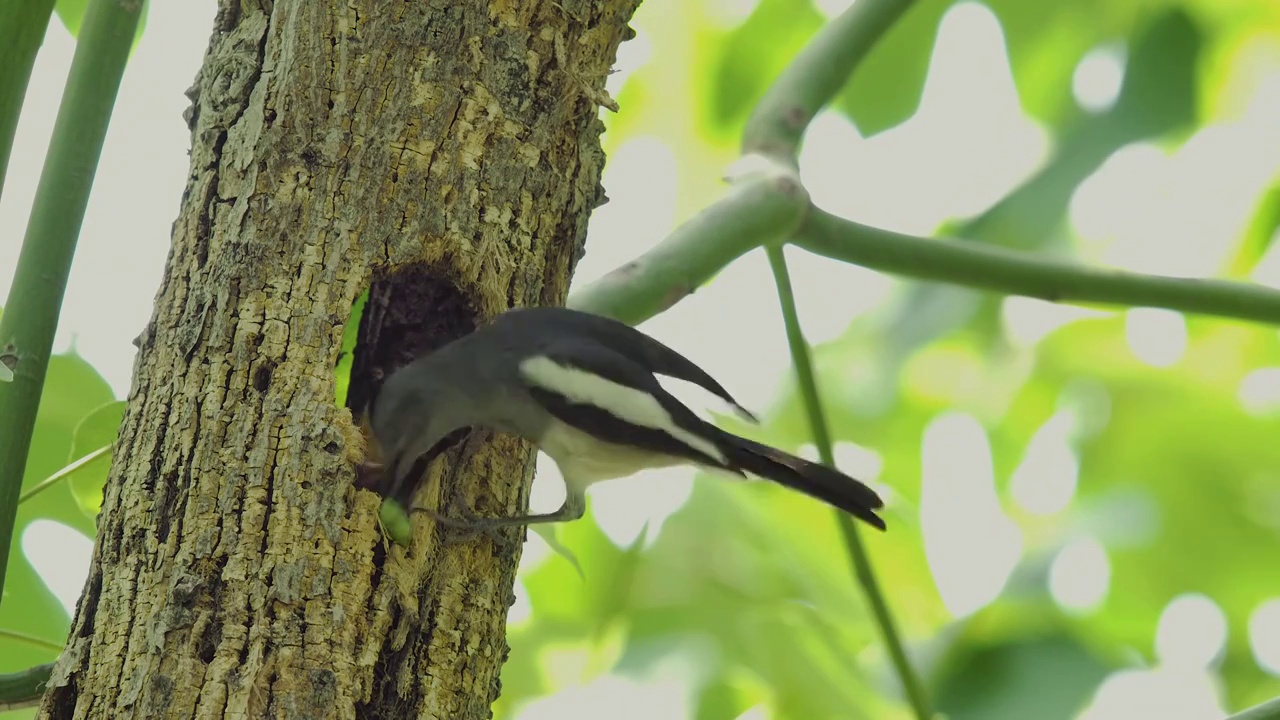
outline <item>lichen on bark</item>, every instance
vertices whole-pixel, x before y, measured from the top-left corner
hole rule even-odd
[[[479,538],[446,544],[429,521],[416,517],[411,548],[386,547],[376,527],[378,496],[351,485],[360,451],[349,412],[333,403],[334,369],[352,302],[372,285],[382,321],[362,329],[363,375],[352,384],[372,393],[379,373],[510,306],[562,303],[599,190],[602,86],[637,0],[445,2],[221,2],[205,62],[190,95],[191,169],[153,317],[139,339],[134,381],[107,485],[91,570],[70,636],[41,708],[41,717],[487,718],[496,695],[519,543]],[[524,506],[533,449],[512,437],[496,436],[455,473],[456,453],[434,464],[419,502],[458,504],[480,512],[515,513]]]

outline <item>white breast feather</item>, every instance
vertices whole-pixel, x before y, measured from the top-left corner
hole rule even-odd
[[[540,449],[555,461],[567,485],[580,491],[597,482],[629,476],[643,470],[680,464],[687,461],[676,457],[608,443],[558,420],[554,420],[539,442]]]

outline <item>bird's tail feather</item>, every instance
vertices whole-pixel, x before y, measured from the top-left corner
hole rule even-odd
[[[731,459],[746,472],[771,480],[804,493],[850,514],[882,530],[886,528],[884,520],[874,513],[883,506],[883,501],[872,489],[859,481],[832,468],[806,460],[771,447],[726,433],[726,443]]]

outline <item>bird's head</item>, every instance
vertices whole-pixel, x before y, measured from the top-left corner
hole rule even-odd
[[[456,388],[445,382],[429,363],[415,362],[389,375],[369,405],[370,448],[376,447],[382,476],[377,482],[377,490],[385,497],[395,498],[407,504],[428,463],[438,455],[464,438],[469,428],[460,426],[460,415],[469,403]]]

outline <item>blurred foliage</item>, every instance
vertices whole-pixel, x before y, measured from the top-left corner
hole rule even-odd
[[[1163,667],[1156,632],[1172,599],[1198,592],[1217,605],[1226,623],[1226,642],[1209,665],[1220,682],[1220,706],[1235,710],[1280,694],[1280,680],[1260,667],[1249,644],[1250,617],[1262,602],[1280,597],[1280,442],[1280,400],[1243,402],[1243,390],[1259,370],[1280,369],[1277,329],[1202,318],[1185,318],[1186,350],[1160,368],[1142,360],[1130,340],[1132,316],[1104,312],[1068,322],[1030,342],[1012,337],[1004,299],[954,288],[898,283],[886,303],[855,317],[842,337],[816,348],[815,359],[834,434],[878,454],[891,532],[866,536],[882,583],[940,711],[953,718],[1075,718],[1093,702],[1103,681],[1118,671]],[[519,578],[521,601],[508,629],[512,648],[495,717],[516,718],[556,696],[598,686],[616,706],[634,711],[673,691],[662,679],[675,672],[688,719],[907,717],[829,512],[794,494],[764,485],[698,481],[681,510],[625,547],[613,543],[590,519],[556,529],[580,567],[548,552],[529,552]],[[938,232],[1039,252],[1083,254],[1068,212],[1078,187],[1118,151],[1137,141],[1173,152],[1203,129],[1239,117],[1241,100],[1280,72],[1280,5],[1268,0],[991,0],[985,4],[1001,24],[1021,108],[1053,137],[1050,155],[1032,175],[981,214],[950,219]],[[826,19],[820,7],[801,0],[759,0],[746,15],[733,0],[645,0],[634,20],[650,58],[615,95],[626,112],[607,116],[606,151],[644,134],[669,144],[677,161],[677,215],[683,220],[719,195],[719,169],[736,154],[738,133],[762,92]],[[876,47],[837,105],[866,137],[908,120],[918,108],[942,19],[953,0],[922,0]],[[52,364],[25,483],[33,484],[107,440],[120,411],[103,382],[77,357],[60,355]],[[958,617],[949,608],[936,543],[991,536],[990,518],[1011,524],[1022,546],[995,598]],[[1236,237],[1219,240],[1223,265],[1202,272],[1246,278],[1265,260],[1280,221],[1279,158]],[[1017,474],[1033,467],[1039,440],[1066,418],[1060,443],[1080,469],[1071,502],[1055,511],[1034,513],[1019,500]],[[68,619],[22,555],[14,555],[0,626],[61,643]],[[88,472],[34,498],[20,508],[19,533],[38,517],[51,518],[91,535],[102,479]],[[1107,576],[1097,604],[1069,608],[1051,591],[1060,560],[1082,538],[1104,548]],[[1082,110],[1072,94],[1072,75],[1091,49],[1123,47],[1127,71],[1116,103],[1099,112]],[[799,399],[787,385],[762,428],[734,428],[783,447],[798,448],[809,440]],[[941,416],[971,418],[987,446],[958,448],[978,463],[926,457],[923,448]],[[986,505],[936,507],[938,463],[994,494]],[[0,673],[52,659],[54,653],[0,636]],[[356,329],[351,324],[338,370],[341,403]],[[990,557],[969,558],[977,585]],[[940,517],[960,534],[935,535]],[[636,684],[604,685],[618,676]]]
[[[852,321],[844,337],[818,348],[815,359],[837,438],[878,452],[890,499],[890,534],[869,537],[879,574],[942,712],[957,718],[1077,718],[1113,671],[1161,666],[1154,639],[1163,612],[1176,597],[1200,592],[1219,606],[1227,622],[1226,644],[1213,664],[1221,680],[1220,706],[1234,710],[1280,693],[1280,681],[1260,668],[1249,646],[1249,618],[1264,600],[1280,596],[1280,576],[1271,569],[1280,545],[1278,410],[1245,409],[1239,394],[1250,372],[1280,363],[1275,329],[1208,319],[1187,319],[1187,350],[1168,368],[1141,361],[1128,343],[1126,314],[1110,313],[1066,324],[1028,347],[1010,340],[1002,298],[955,288],[900,282],[888,303]],[[782,492],[699,481],[690,499],[637,558],[583,526],[561,530],[586,567],[586,588],[554,557],[521,574],[532,615],[514,626],[498,717],[518,717],[527,698],[599,682],[606,668],[568,678],[553,676],[563,647],[596,648],[604,626],[629,635],[613,673],[645,678],[639,657],[694,655],[692,718],[735,718],[756,707],[772,718],[903,717],[905,713],[831,522],[823,512]],[[1049,156],[1033,174],[983,213],[946,222],[938,233],[1058,255],[1073,253],[1076,242],[1068,211],[1078,187],[1120,149],[1148,141],[1172,151],[1207,125],[1234,119],[1256,72],[1280,73],[1280,9],[1267,2],[1076,0],[1051,4],[996,0],[985,3],[1001,24],[1022,109],[1053,136]],[[789,0],[760,0],[748,16],[732,16],[729,2],[645,0],[634,23],[650,45],[650,60],[616,94],[626,112],[608,119],[610,152],[637,135],[656,135],[676,153],[680,219],[715,198],[715,165],[732,159],[745,118],[768,86],[826,19],[817,6]],[[998,598],[960,619],[949,613],[925,547],[922,439],[943,413],[971,415],[987,437],[996,511],[1014,524],[1023,546]],[[837,104],[866,137],[908,120],[918,108],[941,20],[957,2],[921,0],[872,52]],[[1034,438],[1061,415],[1073,420],[1065,440],[1079,464],[1078,485],[1067,508],[1047,514],[1031,513],[1015,500],[1011,479],[1032,452]],[[1055,562],[1080,537],[1103,546],[1110,575],[1100,602],[1088,609],[1064,608],[1049,590]],[[1280,156],[1270,185],[1221,252],[1230,264],[1201,271],[1247,278],[1271,244],[1280,216]],[[1119,47],[1126,63],[1117,101],[1097,112],[1080,107],[1072,92],[1072,75],[1090,50]],[[787,388],[758,437],[793,449],[809,441],[799,398]],[[625,586],[610,575],[625,556],[628,569]],[[605,586],[615,595],[606,603],[589,599]]]
[[[88,363],[73,353],[52,356],[37,418],[23,482],[24,491],[69,464],[77,428],[97,410],[114,400],[110,387]],[[56,647],[65,641],[70,619],[23,552],[19,542],[10,558],[3,600],[0,604],[0,673],[12,672],[55,660],[58,654],[49,648],[8,636],[6,631],[33,637]],[[14,536],[19,541],[32,523],[41,520],[55,521],[90,537],[94,535],[96,523],[93,516],[82,509],[69,483],[58,483],[19,505]],[[0,718],[31,717],[32,710],[0,713]]]

